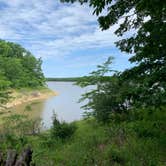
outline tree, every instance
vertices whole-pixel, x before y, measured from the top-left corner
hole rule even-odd
[[[9,58],[3,57],[5,58],[0,58],[0,64],[1,72],[2,70],[5,76],[8,80],[9,81],[11,82],[11,86],[14,87],[19,87],[21,83],[21,79],[19,78],[21,78],[23,74],[22,67],[23,69],[20,59],[13,58]]]
[[[155,106],[159,106],[166,103],[166,1],[158,0],[132,0],[128,1],[124,0],[67,0],[60,0],[63,2],[72,2],[88,3],[90,7],[94,8],[94,13],[98,16],[98,21],[101,29],[105,30],[109,28],[113,25],[119,23],[119,28],[114,32],[118,36],[123,36],[127,32],[133,31],[135,32],[128,37],[116,42],[116,45],[121,51],[129,53],[134,55],[130,58],[130,62],[134,63],[137,65],[131,69],[127,70],[123,73],[123,79],[125,80],[130,79],[138,85],[136,91],[140,94],[137,94],[137,100],[144,103],[143,106],[151,104]],[[103,11],[107,11],[106,15],[101,16]]]
[[[93,110],[90,112],[86,112],[85,115],[91,116],[91,115],[95,117],[98,121],[106,123],[107,122],[109,122],[111,113],[124,113],[128,112],[129,108],[130,110],[134,104],[135,100],[133,100],[133,97],[135,89],[135,84],[127,80],[124,81],[121,76],[122,73],[110,69],[110,66],[112,63],[113,58],[111,56],[106,62],[101,65],[97,65],[97,70],[90,73],[90,76],[86,76],[81,78],[77,81],[77,85],[81,85],[79,86],[84,87],[91,85],[94,85],[94,89],[82,95],[80,102],[84,100],[88,100],[87,104],[82,107],[86,110]]]
[[[14,43],[8,42],[1,40],[0,41],[0,70],[2,75],[8,80],[6,81],[10,81],[10,87],[14,88],[27,87],[32,87],[43,86],[45,82],[45,79],[41,68],[42,62],[40,58],[38,59],[37,59],[28,51],[19,45]]]
[[[7,89],[8,89],[11,83],[11,82],[6,79],[0,71],[0,108],[1,108],[3,103],[7,102],[7,101],[9,98],[9,93]]]

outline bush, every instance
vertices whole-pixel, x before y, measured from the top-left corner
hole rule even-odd
[[[51,130],[51,136],[54,138],[66,139],[71,137],[74,133],[76,131],[76,127],[75,123],[71,123],[61,122],[57,119],[56,115],[54,115],[53,120],[53,126]]]

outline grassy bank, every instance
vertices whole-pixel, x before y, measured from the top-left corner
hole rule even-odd
[[[164,113],[165,107],[161,109],[157,109],[153,111],[149,110],[139,110],[125,114],[116,114],[112,115],[112,121],[108,124],[102,124],[98,123],[95,119],[89,119],[75,122],[76,128],[77,128],[75,132],[70,138],[62,139],[58,139],[51,136],[51,130],[29,136],[27,135],[11,135],[8,131],[6,136],[1,136],[0,145],[0,149],[5,152],[9,147],[15,149],[19,152],[25,147],[30,145],[33,150],[33,162],[35,162],[36,166],[63,166],[61,165],[70,166],[88,166],[92,165],[105,166],[111,166],[109,165],[118,166],[164,166],[166,161],[165,154],[165,144],[166,140],[165,133],[165,120],[166,114]],[[21,128],[16,127],[16,130],[20,131]],[[23,122],[21,125],[24,126]]]
[[[132,119],[125,119],[125,116],[116,116],[115,121],[103,126],[92,119],[90,120],[83,120],[76,123],[77,129],[74,135],[70,139],[64,140],[60,140],[50,138],[50,131],[46,132],[38,136],[33,137],[29,137],[29,142],[32,146],[34,151],[33,159],[36,164],[42,166],[60,165],[71,166],[80,166],[91,165],[108,166],[112,165],[119,166],[144,166],[142,165],[151,166],[163,166],[166,160],[165,155],[165,136],[164,132],[165,120],[164,122],[165,117],[161,114],[163,110],[158,110],[150,115],[147,114],[146,118],[142,119],[140,118]]]

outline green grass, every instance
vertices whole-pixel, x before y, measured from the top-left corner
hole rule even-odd
[[[89,166],[93,165],[102,166],[164,166],[166,161],[165,154],[166,137],[165,136],[165,119],[166,117],[165,108],[163,109],[159,109],[152,112],[148,110],[135,111],[131,112],[128,116],[124,117],[124,115],[116,115],[110,123],[106,125],[97,123],[95,119],[91,119],[75,122],[77,127],[76,131],[72,137],[64,140],[60,139],[53,139],[51,136],[50,131],[46,131],[38,135],[32,136],[27,136],[22,139],[11,140],[10,136],[8,139],[8,145],[13,146],[19,151],[25,146],[30,145],[33,150],[33,162],[35,162],[37,166]],[[10,140],[12,144],[9,144]]]
[[[158,137],[153,136],[149,136],[141,137],[133,129],[137,122],[132,122],[112,123],[108,125],[103,125],[99,124],[94,120],[84,120],[82,121],[76,122],[78,128],[76,132],[73,137],[65,141],[59,140],[54,140],[50,139],[48,131],[42,135],[35,137],[31,137],[30,141],[33,146],[34,152],[34,161],[37,165],[44,166],[58,165],[73,166],[88,166],[92,165],[107,166],[113,165],[118,166],[118,165],[125,166],[143,166],[141,165],[150,166],[164,166],[165,157],[164,156],[164,141],[163,131],[158,131]]]

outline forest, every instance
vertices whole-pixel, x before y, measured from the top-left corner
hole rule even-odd
[[[41,69],[41,65],[42,63],[41,59],[37,59],[28,51],[19,45],[11,42],[7,42],[3,40],[0,40],[0,81],[5,84],[11,88],[31,87],[43,86],[44,84],[45,79]]]
[[[56,113],[53,117],[53,123],[51,129],[44,132],[40,132],[40,126],[38,121],[27,120],[27,118],[16,115],[7,118],[6,122],[11,125],[4,127],[0,134],[0,149],[2,150],[3,158],[0,154],[0,165],[3,165],[8,149],[14,149],[19,153],[25,148],[30,146],[34,153],[30,157],[31,165],[50,166],[60,165],[71,166],[97,165],[102,166],[164,166],[166,163],[165,153],[166,145],[166,134],[165,130],[166,122],[166,2],[157,0],[144,0],[140,1],[134,0],[129,1],[121,0],[116,1],[108,0],[60,0],[64,3],[73,3],[77,2],[81,5],[87,4],[94,10],[94,14],[98,17],[99,26],[103,31],[108,29],[115,24],[122,18],[119,28],[114,32],[118,36],[123,38],[116,42],[116,46],[123,52],[131,54],[130,62],[135,64],[133,67],[122,72],[112,69],[113,57],[109,57],[107,61],[102,64],[98,65],[96,71],[92,71],[89,75],[76,79],[76,84],[82,87],[86,87],[94,84],[97,88],[82,95],[80,102],[88,99],[89,102],[82,107],[87,111],[85,111],[83,120],[70,123],[58,120]],[[8,88],[33,87],[44,86],[45,80],[41,68],[42,59],[36,59],[31,53],[27,51],[19,45],[1,40],[0,43],[0,96],[1,102],[6,102],[8,95]],[[133,29],[137,32],[134,35],[125,37],[125,33]]]

